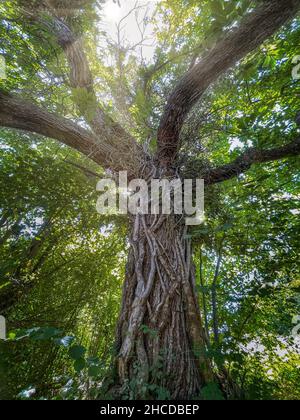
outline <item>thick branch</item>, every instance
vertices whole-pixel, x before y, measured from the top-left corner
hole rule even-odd
[[[226,165],[221,166],[214,169],[211,169],[204,174],[203,175],[206,185],[210,185],[222,182],[233,178],[249,170],[253,164],[266,163],[290,157],[294,157],[300,155],[300,137],[297,140],[282,147],[266,150],[260,150],[253,148],[248,150],[231,163]]]
[[[55,36],[58,44],[65,53],[70,69],[70,82],[73,89],[73,99],[82,115],[93,130],[103,147],[109,148],[109,161],[105,162],[105,167],[109,167],[126,169],[131,173],[135,172],[144,157],[143,151],[132,136],[125,131],[122,127],[103,111],[98,103],[93,84],[93,79],[81,39],[76,37],[72,31],[60,15],[61,10],[54,8],[57,2],[52,0],[46,0],[40,4],[41,10],[36,10],[30,7],[30,3],[23,11],[25,16],[31,21],[38,22],[44,26],[49,32]],[[137,158],[135,163],[133,159],[134,155]],[[45,11],[48,16],[45,20]],[[114,163],[112,157],[116,159]],[[63,4],[66,2],[59,2]]]
[[[56,15],[57,10],[51,7],[53,1],[49,0],[45,2],[49,8],[48,13],[50,13],[49,19],[45,19],[35,14],[33,16],[42,24],[56,37],[57,42],[64,52],[66,56],[70,69],[70,82],[73,89],[75,89],[73,97],[81,114],[91,126],[95,133],[102,136],[107,134],[110,125],[119,130],[119,134],[126,137],[124,130],[112,121],[112,119],[105,115],[104,111],[99,107],[94,88],[92,75],[86,55],[82,44],[82,40],[76,37],[66,23]],[[81,99],[85,96],[84,100]]]
[[[231,32],[223,39],[195,66],[182,78],[170,96],[158,131],[158,158],[163,166],[171,164],[175,158],[178,150],[180,132],[185,119],[191,109],[203,95],[207,88],[229,69],[233,67],[238,61],[254,50],[279,29],[283,25],[297,13],[300,7],[300,0],[265,0],[262,5],[243,20],[239,27]]]
[[[87,156],[105,168],[109,168],[113,170],[122,170],[118,165],[118,158],[114,163],[114,150],[107,145],[103,144],[94,134],[88,131],[69,120],[50,113],[35,105],[0,91],[0,126],[9,128],[13,128],[39,134],[57,140],[66,145],[69,146]]]

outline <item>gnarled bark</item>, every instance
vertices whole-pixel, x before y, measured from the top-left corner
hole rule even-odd
[[[78,151],[103,167],[116,172],[127,169],[129,176],[135,176],[140,165],[140,161],[144,160],[144,153],[141,147],[132,145],[124,138],[114,138],[114,144],[107,142],[105,138],[98,137],[92,132],[82,127],[71,120],[49,112],[45,109],[40,107],[35,104],[19,98],[18,95],[13,95],[0,90],[0,127],[12,128],[41,135],[50,138],[54,139]]]
[[[189,240],[185,239],[184,228],[179,225],[174,216],[147,216],[137,215],[134,220],[130,238],[131,246],[127,267],[122,306],[117,332],[117,368],[122,393],[126,393],[133,379],[139,384],[135,397],[140,398],[149,397],[149,389],[155,391],[155,387],[167,389],[171,399],[185,399],[199,395],[203,386],[213,380],[213,373],[206,355],[206,339],[198,306],[198,299],[195,291],[194,270],[191,260],[191,252]]]

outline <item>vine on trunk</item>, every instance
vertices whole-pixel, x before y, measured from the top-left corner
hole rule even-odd
[[[130,241],[131,247],[128,260],[123,295],[122,307],[117,332],[117,367],[120,384],[124,393],[129,382],[135,375],[138,366],[140,383],[154,385],[167,389],[172,399],[189,398],[198,394],[204,385],[214,380],[212,370],[206,355],[206,339],[203,327],[195,289],[195,272],[191,257],[191,243],[186,237],[186,229],[174,215],[168,216],[164,215],[154,216],[138,215],[134,217]],[[159,378],[153,376],[158,364],[160,368]]]

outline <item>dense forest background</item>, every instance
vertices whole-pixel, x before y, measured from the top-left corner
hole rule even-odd
[[[127,250],[127,217],[103,217],[96,212],[96,182],[105,174],[95,163],[68,147],[37,135],[1,128],[0,133],[0,313],[7,318],[9,340],[0,342],[0,399],[66,399],[109,398],[116,321],[119,313]],[[208,353],[215,366],[225,367],[243,399],[300,399],[300,372],[299,335],[292,333],[300,315],[299,240],[299,215],[300,209],[299,158],[292,157],[254,166],[246,173],[206,190],[206,223],[192,229],[188,235],[193,244],[198,298],[209,342]],[[150,149],[155,147],[155,135],[161,113],[170,89],[201,52],[209,47],[254,5],[252,1],[194,0],[162,0],[149,7],[136,3],[129,17],[134,15],[140,29],[136,46],[123,35],[125,19],[117,28],[119,37],[112,37],[104,23],[107,2],[88,2],[71,13],[78,36],[82,37],[95,79],[95,89],[107,112],[142,142],[146,139]],[[249,147],[267,148],[281,145],[299,135],[299,114],[300,78],[295,77],[295,57],[300,56],[300,19],[295,18],[210,88],[201,102],[192,112],[184,127],[180,158],[186,161],[186,177],[195,170],[195,156],[199,166],[228,163]],[[71,88],[67,79],[66,59],[50,35],[37,23],[25,23],[22,18],[22,1],[0,2],[0,55],[6,59],[6,77],[0,80],[0,90],[19,93],[54,112],[83,123],[73,103],[80,101],[89,113],[89,99],[83,90]],[[217,385],[211,384],[204,389],[201,398],[211,400],[224,398]],[[153,388],[157,399],[169,399],[168,391],[162,388]],[[128,399],[134,399],[139,383],[129,383]],[[151,58],[143,56],[149,42],[153,51]],[[144,334],[156,334],[145,326]],[[149,24],[152,38],[147,40]],[[119,7],[116,3],[108,2],[113,7]]]

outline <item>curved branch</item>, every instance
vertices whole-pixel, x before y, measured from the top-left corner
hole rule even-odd
[[[116,155],[116,151],[108,145],[102,142],[91,132],[81,127],[72,121],[48,112],[34,104],[28,102],[6,93],[0,91],[0,126],[4,127],[17,129],[34,133],[54,139],[80,152],[105,168],[117,171],[124,169],[124,167],[118,164],[119,160]]]
[[[223,39],[196,65],[182,78],[169,97],[164,114],[161,120],[158,132],[158,158],[162,166],[168,166],[173,162],[177,154],[179,143],[179,137],[183,124],[188,113],[201,97],[210,85],[218,79],[223,74],[249,53],[254,50],[279,29],[283,25],[297,13],[300,7],[300,0],[265,0],[260,7],[259,7],[242,21],[239,27],[231,32]]]
[[[56,8],[56,1],[52,0],[46,0],[40,3],[40,7],[36,11],[30,3],[22,10],[29,21],[37,22],[45,27],[51,34],[55,36],[57,42],[64,52],[70,68],[70,82],[73,89],[73,99],[82,115],[90,126],[98,138],[98,143],[101,141],[103,147],[109,148],[109,160],[105,163],[105,167],[117,167],[126,169],[130,172],[137,171],[139,162],[143,160],[144,153],[142,149],[137,143],[134,138],[109,116],[103,111],[98,102],[94,87],[93,78],[81,39],[76,37],[65,21],[60,16],[61,10]],[[138,159],[134,164],[133,158],[134,154]],[[112,160],[113,156],[116,160],[113,164]],[[64,0],[58,3],[64,4]]]
[[[253,164],[266,163],[290,157],[294,157],[300,155],[300,137],[294,141],[284,146],[272,149],[262,150],[253,148],[248,150],[231,163],[209,170],[202,175],[206,185],[210,185],[223,182],[238,176],[250,169]]]

